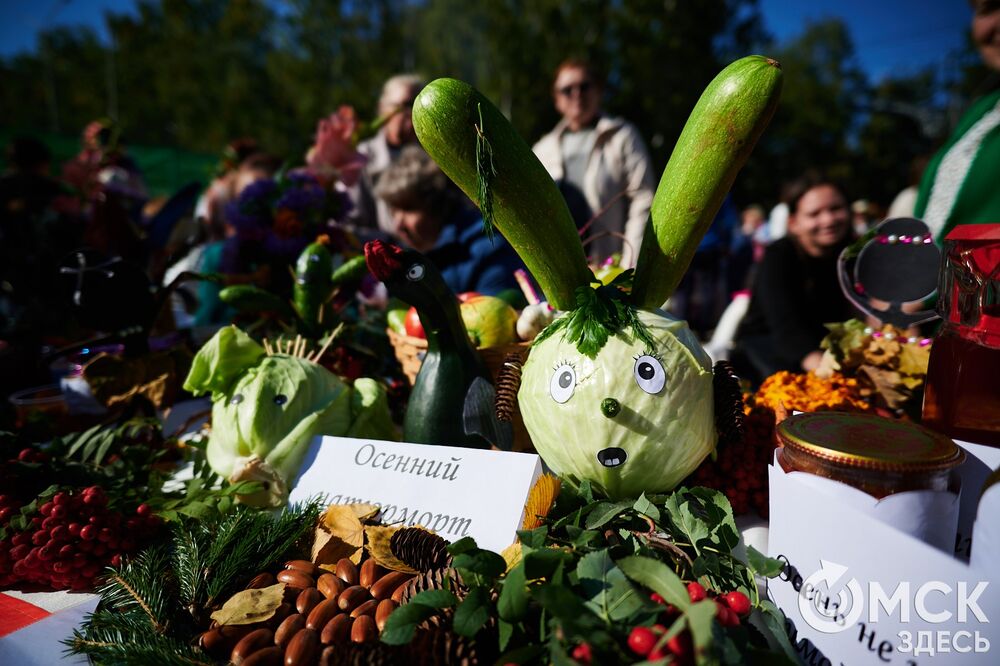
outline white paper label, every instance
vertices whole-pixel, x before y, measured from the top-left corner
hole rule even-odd
[[[382,520],[387,524],[422,525],[452,542],[466,536],[474,537],[479,547],[500,552],[514,541],[522,522],[524,506],[534,482],[542,472],[539,456],[530,454],[335,437],[322,437],[314,440],[290,497],[291,502],[302,501],[316,495],[325,495],[331,503],[344,504],[361,502],[376,504],[382,508]]]
[[[775,464],[770,469],[770,507],[769,554],[786,562],[785,573],[768,582],[768,594],[788,618],[791,637],[804,663],[857,665],[942,663],[949,664],[996,664],[996,652],[1000,647],[1000,578],[996,569],[973,568],[950,553],[934,547],[801,482],[802,474],[787,474]]]

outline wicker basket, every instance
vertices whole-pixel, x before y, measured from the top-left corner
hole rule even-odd
[[[388,327],[387,334],[393,347],[395,355],[411,385],[414,383],[427,349],[427,341],[421,338],[400,334]],[[527,358],[531,343],[526,341],[507,345],[477,349],[494,381],[502,368],[504,359],[508,353],[517,353],[523,362]],[[536,452],[526,430],[519,409],[514,412],[513,424],[514,430],[514,439],[513,450],[524,452]]]

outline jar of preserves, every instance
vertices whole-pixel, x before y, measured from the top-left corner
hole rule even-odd
[[[777,434],[782,446],[778,453],[778,461],[786,472],[801,471],[845,483],[879,499],[892,494],[912,490],[948,491],[950,472],[965,460],[965,452],[948,437],[914,424],[873,415],[841,412],[815,412],[795,415],[782,421],[777,428]]]

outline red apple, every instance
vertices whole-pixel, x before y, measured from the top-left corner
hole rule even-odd
[[[404,323],[406,334],[410,336],[425,339],[426,337],[423,327],[416,309],[415,307],[411,307],[407,313]]]

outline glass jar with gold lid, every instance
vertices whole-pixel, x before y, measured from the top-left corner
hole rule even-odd
[[[841,412],[816,412],[794,415],[784,420],[777,426],[777,434],[782,446],[778,453],[778,460],[785,471],[801,471],[836,480],[859,489],[877,498],[908,490],[948,490],[950,471],[965,460],[965,452],[947,437],[912,423],[872,415]]]

